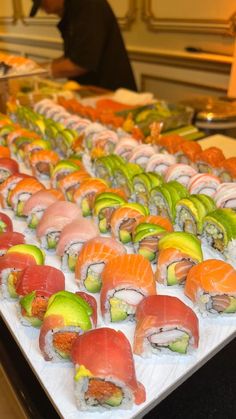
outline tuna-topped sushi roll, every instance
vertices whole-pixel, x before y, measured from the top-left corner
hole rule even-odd
[[[136,203],[125,203],[115,210],[112,215],[110,223],[111,227],[111,231],[113,236],[120,241],[125,244],[132,242],[132,231],[137,219],[138,220],[141,217],[149,214],[148,208],[140,204]]]
[[[101,233],[107,233],[110,229],[110,224],[112,215],[115,210],[116,209],[122,205],[125,204],[125,199],[123,198],[119,195],[115,193],[109,192],[102,192],[96,196],[94,204],[94,208],[93,212],[94,214],[98,219],[98,223],[99,229]]]
[[[7,251],[10,247],[20,244],[24,244],[25,242],[25,236],[21,233],[11,231],[9,232],[1,233],[0,236],[0,256],[3,256]]]
[[[150,356],[153,354],[186,354],[191,352],[198,347],[199,337],[199,324],[198,319],[194,311],[179,299],[173,296],[161,295],[154,295],[144,298],[139,304],[136,311],[136,318],[137,322],[134,337],[134,353],[146,357]]]
[[[57,244],[59,240],[60,235],[63,228],[72,221],[81,217],[81,213],[80,209],[76,205],[76,204],[65,201],[57,201],[52,204],[45,210],[43,215],[38,224],[36,231],[36,236],[40,241],[42,246],[48,250],[52,250],[56,249]]]
[[[66,159],[68,160],[62,160],[57,163],[54,167],[51,173],[51,185],[54,189],[58,187],[58,181],[62,179],[69,174],[77,171],[81,169],[81,165],[77,164],[77,162]]]
[[[17,183],[21,181],[22,179],[32,177],[27,174],[23,173],[15,173],[7,178],[0,186],[0,198],[1,206],[4,208],[10,208],[10,200],[9,202],[10,194],[11,190],[15,187]]]
[[[134,191],[133,179],[135,175],[143,173],[143,169],[138,165],[134,163],[126,163],[125,165],[121,165],[118,167],[114,169],[114,173],[113,184],[115,186],[123,189],[126,194],[128,198],[132,198]]]
[[[181,285],[185,282],[188,272],[195,264],[200,263],[203,259],[203,257],[200,240],[194,235],[190,233],[180,232],[173,232],[167,234],[160,239],[158,246],[159,251],[157,261],[157,267],[155,275],[157,282],[170,286],[175,285]]]
[[[9,202],[16,216],[20,217],[24,217],[24,207],[26,203],[26,202],[32,195],[41,190],[45,190],[45,186],[40,182],[37,179],[29,177],[30,178],[25,178],[18,182],[14,188],[10,191],[9,196]]]
[[[229,183],[222,183],[218,188],[215,193],[214,198],[216,205],[219,208],[230,208],[236,211],[236,184],[235,182],[231,182]]]
[[[214,259],[209,259],[199,264],[191,269],[188,274],[185,286],[185,293],[198,307],[204,315],[215,314],[229,314],[236,313],[236,272],[231,265],[223,261]]]
[[[129,162],[131,163],[135,163],[137,164],[144,169],[145,169],[147,165],[150,158],[155,154],[155,150],[153,146],[152,145],[144,144],[140,144],[142,145],[138,145],[132,152],[129,158]]]
[[[58,164],[59,160],[59,156],[55,151],[51,150],[40,150],[35,152],[29,156],[29,164],[32,170],[33,175],[38,178],[41,179],[45,179],[45,180],[49,179],[56,165]]]
[[[222,150],[217,147],[210,147],[204,150],[203,150],[196,155],[195,164],[196,170],[201,173],[210,173],[217,174],[218,170],[222,163],[225,158],[224,154],[223,154]]]
[[[169,167],[176,163],[176,160],[174,156],[170,154],[156,153],[149,159],[149,160],[146,167],[146,171],[148,171],[156,173],[162,176],[164,176],[167,171]]]
[[[92,308],[82,297],[77,294],[72,293],[68,291],[60,291],[50,297],[47,305],[47,309],[44,316],[42,325],[40,329],[39,342],[39,346],[43,356],[46,361],[64,361],[69,360],[71,349],[73,342],[78,335],[92,328],[93,326],[91,319],[93,312]]]
[[[84,170],[78,170],[78,171],[71,173],[67,175],[62,179],[58,181],[58,187],[61,191],[66,199],[69,201],[74,201],[73,196],[74,192],[80,188],[81,183],[89,179],[90,175]]]
[[[202,237],[207,243],[212,248],[218,251],[222,254],[228,259],[235,263],[235,254],[236,232],[236,213],[231,209],[224,208],[222,209],[217,209],[206,216],[203,220],[203,228]]]
[[[206,215],[216,209],[215,203],[211,197],[207,195],[201,194],[197,195],[191,195],[187,198],[184,198],[178,201],[176,207],[176,216],[175,223],[178,229],[187,232],[192,233],[196,235],[202,235],[203,220]]]
[[[73,221],[68,224],[62,229],[56,250],[57,255],[61,257],[61,265],[63,270],[68,270],[74,271],[77,258],[79,254],[84,243],[89,240],[99,235],[99,231],[97,225],[92,221],[94,220],[84,219],[83,217],[79,217]]]
[[[218,176],[222,182],[235,182],[236,180],[236,157],[231,157],[222,161],[222,162],[219,169],[218,170]]]
[[[11,219],[7,214],[0,212],[0,237],[2,233],[13,232],[13,225]]]
[[[101,311],[103,318],[105,322],[120,322],[126,320],[133,320],[135,316],[136,308],[139,302],[146,296],[156,294],[156,286],[154,276],[150,262],[141,255],[131,254],[124,254],[111,259],[105,266],[102,273],[102,286],[100,295]]]
[[[40,327],[42,323],[45,312],[46,312],[48,300],[50,296],[65,289],[65,281],[64,274],[59,270],[51,266],[43,265],[32,265],[34,266],[29,266],[19,273],[15,286],[16,293],[20,298],[19,302],[20,306],[20,318],[23,324],[29,326]]]
[[[157,173],[151,172],[146,172],[148,173],[143,173],[135,175],[132,179],[133,185],[133,191],[132,200],[138,203],[143,205],[148,206],[149,202],[150,193],[151,189],[157,186],[159,186],[163,184],[163,178],[159,175]]]
[[[8,158],[0,158],[0,184],[4,182],[8,177],[18,172],[19,172],[19,168],[18,164],[14,159]]]
[[[71,352],[71,358],[75,368],[75,374],[74,378],[75,388],[75,395],[78,409],[84,411],[108,411],[108,409],[131,409],[134,403],[139,405],[144,402],[146,398],[144,386],[136,380],[135,367],[131,347],[129,342],[125,335],[120,331],[116,331],[110,328],[99,328],[77,337],[73,344]]]
[[[142,255],[146,258],[152,262],[156,260],[156,256],[158,251],[158,243],[161,237],[167,233],[173,231],[173,227],[171,223],[166,217],[152,215],[139,218],[136,222],[132,232],[132,239],[135,252]]]
[[[187,187],[188,184],[191,178],[197,173],[195,169],[190,166],[186,164],[179,163],[177,164],[171,165],[168,169],[165,174],[165,181],[168,182],[172,181],[176,181],[183,185],[183,186]]]
[[[127,253],[125,247],[114,239],[109,237],[96,237],[84,243],[76,261],[75,270],[75,279],[79,287],[93,293],[100,291],[102,284],[101,275],[105,265],[109,261],[113,258],[119,255]]]
[[[221,183],[219,178],[212,174],[204,173],[198,173],[193,176],[189,181],[188,185],[187,186],[188,189],[190,194],[204,194],[209,196],[214,197],[216,191],[220,185]]]
[[[27,218],[27,224],[29,228],[34,229],[36,228],[46,209],[55,202],[60,200],[64,200],[63,194],[59,190],[53,189],[43,189],[33,194],[26,202],[24,206],[23,213]]]
[[[87,179],[83,181],[78,189],[74,192],[73,196],[73,200],[81,210],[84,217],[91,216],[93,211],[94,203],[96,195],[103,192],[108,188],[108,184],[102,179],[96,178],[87,178]]]
[[[164,216],[168,218],[174,222],[176,215],[176,204],[180,199],[188,197],[189,193],[185,187],[179,183],[175,181],[171,181],[171,182],[164,184],[161,186],[153,188],[150,193],[150,206],[149,206],[151,214]]]
[[[18,296],[15,289],[16,284],[19,273],[21,271],[30,265],[44,265],[44,254],[41,249],[34,245],[26,244],[18,244],[20,245],[15,245],[8,249],[5,255],[0,258],[0,281],[2,294],[3,298],[17,298]]]

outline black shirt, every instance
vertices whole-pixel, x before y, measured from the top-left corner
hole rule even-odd
[[[63,16],[58,26],[64,41],[64,55],[76,64],[88,71],[85,75],[80,76],[73,79],[82,84],[93,85],[113,90],[122,87],[136,91],[136,86],[130,63],[116,18],[107,0],[65,0],[64,11]]]

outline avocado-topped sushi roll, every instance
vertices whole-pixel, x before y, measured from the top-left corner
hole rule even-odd
[[[155,275],[157,281],[169,286],[183,284],[185,281],[189,270],[196,264],[203,260],[203,255],[200,240],[194,235],[190,233],[180,232],[173,232],[167,234],[160,239],[158,245],[158,249],[159,251],[157,261],[157,267]]]
[[[40,330],[39,341],[39,346],[43,356],[46,361],[65,361],[70,359],[70,353],[73,342],[78,335],[92,328],[93,326],[91,319],[93,312],[92,307],[79,295],[66,291],[60,291],[50,297]]]
[[[231,265],[221,260],[209,259],[197,265],[190,270],[188,274],[185,286],[185,293],[198,307],[202,313],[206,315],[213,314],[218,315],[227,314],[227,315],[236,313],[236,271]]]
[[[120,195],[110,192],[102,192],[96,196],[94,204],[94,214],[98,219],[98,223],[100,232],[103,233],[107,233],[110,229],[110,223],[113,212],[119,207],[126,202],[125,201]]]
[[[96,195],[103,192],[108,188],[108,184],[102,179],[98,178],[94,178],[90,177],[92,178],[88,178],[82,182],[79,188],[74,192],[73,197],[73,202],[75,202],[80,209],[81,207],[82,215],[85,217],[92,215],[94,204],[95,199]]]
[[[129,409],[135,404],[139,405],[144,402],[146,398],[144,386],[136,379],[135,367],[131,347],[129,342],[125,335],[120,331],[116,331],[110,328],[101,328],[89,331],[85,334],[78,336],[73,344],[71,352],[71,358],[75,368],[75,374],[74,378],[75,388],[75,396],[78,409],[84,411],[108,411],[108,409]]]
[[[8,249],[4,256],[0,257],[0,280],[2,295],[5,298],[17,298],[18,296],[15,289],[18,276],[19,272],[26,268],[27,266],[32,265],[43,265],[44,263],[45,256],[41,249],[35,245],[25,244],[19,244],[15,245]]]
[[[134,201],[143,205],[148,206],[150,192],[154,187],[159,186],[163,184],[163,180],[161,176],[156,173],[152,172],[145,172],[147,173],[143,173],[135,175],[132,179],[134,189],[132,197]]]
[[[51,184],[53,188],[57,188],[58,186],[58,181],[62,179],[69,174],[77,171],[80,170],[81,165],[77,164],[77,162],[72,161],[68,159],[66,160],[62,160],[57,163],[54,167],[51,173]]]
[[[77,139],[78,135],[77,131],[73,129],[67,128],[62,129],[64,130],[60,130],[59,134],[56,138],[56,144],[58,149],[63,155],[63,156],[67,157],[71,154],[71,150],[73,146],[74,141]]]
[[[100,237],[100,236],[91,239],[84,243],[76,261],[75,270],[75,279],[78,284],[80,288],[85,289],[89,292],[94,293],[100,291],[102,285],[102,281],[101,276],[103,270],[106,263],[113,258],[121,254],[125,254],[126,250],[124,246],[113,238],[107,237]]]
[[[131,197],[134,192],[134,188],[133,181],[134,176],[143,172],[143,170],[140,166],[135,163],[127,163],[124,165],[120,165],[118,168],[114,169],[114,175],[113,184],[117,187],[119,187],[123,189],[128,197]]]
[[[196,195],[191,195],[178,201],[176,207],[176,217],[175,222],[178,227],[183,231],[195,234],[196,235],[201,235],[202,231],[203,223],[203,218],[209,213],[215,210],[216,206],[214,200],[210,196],[202,194]]]
[[[170,182],[157,187],[153,188],[150,193],[150,210],[151,214],[164,216],[168,218],[172,221],[174,221],[176,216],[176,204],[180,199],[188,197],[189,193],[185,187],[179,183],[175,181]]]
[[[124,254],[111,259],[105,266],[102,273],[102,286],[100,296],[102,317],[107,322],[119,322],[127,320],[134,320],[136,309],[139,302],[146,296],[156,294],[156,286],[154,276],[150,262],[141,255],[133,254]]]
[[[45,312],[46,312],[48,300],[50,296],[60,291],[65,289],[65,281],[64,274],[59,270],[51,266],[43,265],[32,265],[34,266],[29,266],[19,273],[15,287],[16,293],[20,298],[19,302],[20,308],[20,317],[23,324],[29,326],[40,327],[42,323]]]
[[[132,241],[132,231],[137,220],[141,217],[149,214],[148,208],[140,204],[136,203],[126,203],[123,204],[113,212],[110,223],[111,225],[111,231],[113,236],[120,241],[125,244],[126,244]]]
[[[207,215],[203,220],[203,227],[202,238],[214,249],[218,251],[224,255],[228,259],[234,262],[235,258],[236,228],[236,213],[231,209],[225,208],[221,209],[219,208],[212,212]]]
[[[136,317],[137,321],[134,338],[134,353],[143,357],[147,357],[153,354],[157,355],[166,354],[179,354],[183,355],[191,352],[198,347],[199,337],[199,324],[198,319],[194,311],[178,298],[173,296],[161,295],[153,295],[147,297],[141,301],[137,308]]]
[[[94,163],[94,173],[96,177],[105,180],[107,184],[112,185],[113,183],[114,173],[115,169],[125,164],[125,160],[121,157],[113,154],[112,155],[104,156],[97,158]]]

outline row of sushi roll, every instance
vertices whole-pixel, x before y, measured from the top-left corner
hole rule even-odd
[[[184,219],[185,232],[174,232],[175,218],[163,210],[160,214],[149,214],[147,202],[128,202],[132,183],[128,171],[122,169],[119,174],[120,183],[112,184],[110,176],[94,179],[88,172],[81,181],[85,195],[80,193],[80,179],[68,179],[69,191],[59,184],[69,175],[87,170],[81,167],[71,171],[72,160],[61,163],[59,170],[56,162],[54,174],[51,168],[48,172],[54,183],[47,190],[39,179],[36,188],[28,189],[25,183],[20,190],[21,198],[18,202],[19,194],[14,187],[1,195],[7,204],[23,222],[30,213],[27,206],[34,198],[37,216],[28,220],[29,229],[35,230],[42,247],[55,250],[65,266],[75,271],[76,282],[83,291],[100,292],[100,305],[104,323],[114,323],[135,320],[135,334],[132,352],[145,357],[154,352],[158,354],[162,352],[183,354],[198,346],[199,333],[197,316],[191,308],[177,298],[157,294],[159,283],[168,285],[185,284],[183,290],[193,303],[197,303],[203,312],[230,314],[236,311],[235,302],[234,269],[224,261],[203,261],[200,240],[192,234],[193,226],[199,230],[198,234],[222,250],[222,244],[233,244],[233,230],[232,225],[235,221],[232,210],[218,210],[211,198],[188,203],[190,209],[197,207],[189,216],[189,220]],[[23,317],[33,326],[40,327],[39,344],[45,360],[72,359],[76,369],[75,375],[77,402],[80,409],[115,408],[131,407],[133,402],[142,403],[145,399],[144,389],[136,380],[130,344],[123,333],[105,328],[94,329],[96,321],[90,317],[97,313],[91,296],[87,305],[74,294],[64,290],[63,275],[61,271],[61,290],[54,290],[47,304],[39,293],[39,300],[32,305],[36,291],[31,288],[20,298]],[[170,191],[169,196],[176,195],[174,203],[167,199],[172,215],[178,199],[194,198],[184,186],[174,181],[176,192]],[[15,279],[9,280],[10,291],[16,292],[18,279],[29,281],[36,266],[29,266]],[[93,352],[96,345],[97,355],[91,363],[91,355],[86,356],[82,346],[90,341]],[[113,364],[107,363],[107,356],[111,357],[113,347],[115,360],[119,359],[120,372]],[[130,163],[135,175],[147,175],[137,163]],[[46,272],[40,271],[43,265],[37,264],[37,278],[47,278]],[[211,275],[214,267],[218,268],[215,262],[219,263],[222,270],[221,275]],[[115,336],[120,338],[119,348],[112,346]],[[111,162],[107,170],[112,175],[114,158],[110,158]],[[207,220],[207,233],[204,229],[204,220],[209,212],[211,218]],[[155,187],[168,185],[154,175],[159,181]],[[91,214],[97,222],[81,217]],[[198,267],[198,280],[191,272]],[[157,262],[154,274],[150,260]],[[94,159],[94,166],[100,164],[101,159]],[[127,374],[128,359],[132,373]],[[93,182],[101,189],[93,191]],[[129,242],[133,254],[127,254]],[[228,274],[225,278],[222,273],[225,268]],[[104,232],[114,237],[103,237]],[[35,316],[41,311],[41,319]],[[86,182],[90,189],[87,195]],[[77,194],[78,202],[72,198]],[[73,306],[76,314],[71,315]],[[96,259],[89,259],[93,255]]]

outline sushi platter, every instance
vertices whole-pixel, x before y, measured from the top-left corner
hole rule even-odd
[[[50,100],[37,103],[33,109],[20,106],[10,110],[11,120],[4,115],[0,120],[0,198],[2,207],[0,212],[0,261],[1,289],[0,312],[3,320],[59,416],[66,419],[94,419],[103,418],[141,418],[236,337],[235,256],[236,230],[235,195],[235,177],[232,162],[227,160],[220,149],[202,149],[200,144],[191,145],[178,136],[160,138],[157,150],[155,126],[150,133],[149,142],[140,145],[139,140],[121,132],[117,133],[99,124],[71,114]],[[12,233],[10,244],[4,248],[1,239],[7,233]],[[43,273],[47,271],[54,272],[45,279]],[[187,218],[194,207],[194,217]],[[91,184],[96,192],[91,197]],[[190,164],[194,153],[194,165]],[[172,151],[178,142],[179,148]]]

